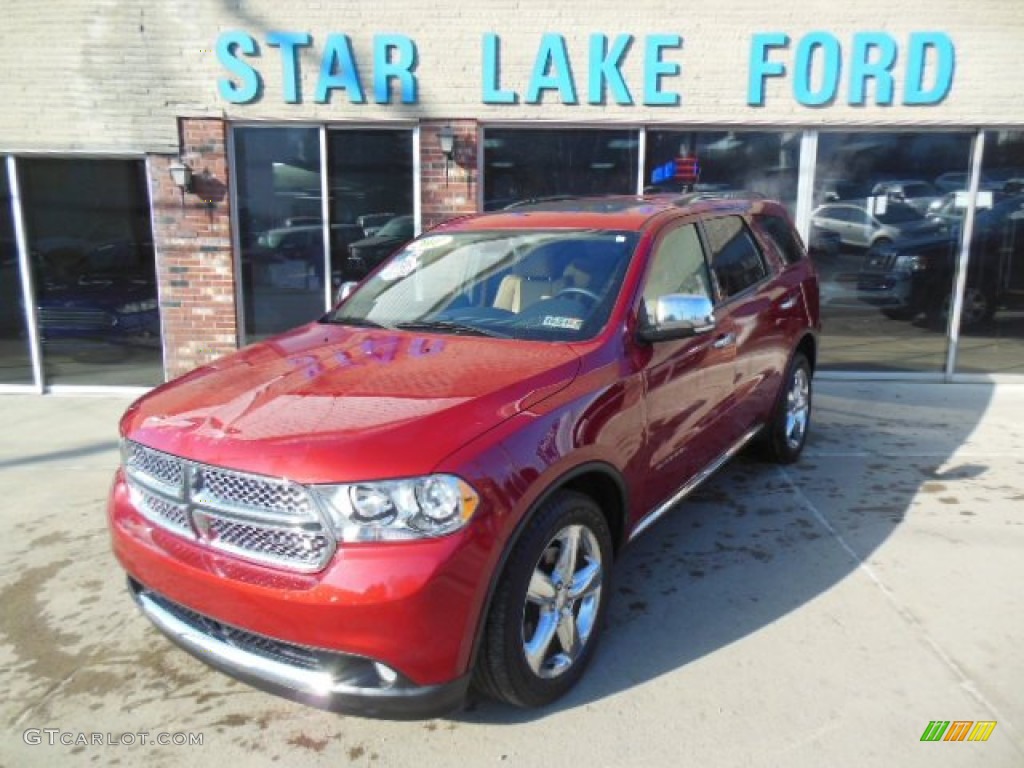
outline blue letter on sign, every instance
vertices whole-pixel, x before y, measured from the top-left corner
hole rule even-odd
[[[541,90],[557,90],[562,104],[576,104],[578,101],[564,38],[560,35],[547,33],[543,35],[536,59],[534,68],[525,99],[526,103],[535,104],[541,102]]]
[[[884,106],[892,105],[894,89],[892,70],[897,58],[897,45],[893,38],[885,33],[859,33],[854,36],[850,75],[848,100],[851,105],[858,106],[864,105],[866,100],[866,83],[869,78],[875,79],[875,103]],[[878,57],[872,60],[872,49],[878,50]]]
[[[793,85],[796,99],[802,106],[820,106],[828,104],[835,98],[839,85],[841,52],[839,41],[832,35],[825,32],[812,32],[802,38],[797,48],[796,69]],[[818,90],[812,92],[813,67],[815,51],[820,49],[823,57],[823,69]]]
[[[941,102],[948,94],[951,88],[955,69],[955,48],[947,34],[939,32],[912,33],[909,42],[904,101],[905,105],[929,105]],[[934,50],[936,58],[934,66],[933,85],[926,91],[923,84],[925,65],[929,50]]]
[[[254,38],[242,31],[229,31],[221,34],[218,38],[216,48],[218,59],[222,66],[238,78],[237,83],[227,78],[218,79],[218,88],[221,96],[228,102],[238,104],[251,102],[257,97],[261,83],[259,74],[256,70],[236,56],[236,51],[248,56],[258,55],[258,47]]]
[[[764,82],[767,77],[780,77],[785,75],[785,65],[779,62],[769,62],[768,57],[770,49],[777,48],[785,48],[789,46],[790,39],[788,35],[781,33],[763,33],[754,35],[752,39],[749,69],[748,92],[748,106],[763,106],[765,102],[765,93]]]
[[[620,105],[632,105],[633,101],[621,71],[622,62],[632,42],[632,35],[618,35],[610,50],[607,45],[608,37],[602,34],[593,34],[590,38],[588,104],[603,104],[606,84],[610,89],[616,103]]]
[[[417,52],[414,42],[404,35],[377,35],[374,39],[375,60],[374,67],[374,82],[375,100],[377,104],[391,103],[389,80],[396,77],[401,83],[402,103],[408,104],[417,102],[417,82],[413,72],[417,63]]]
[[[677,63],[663,61],[661,57],[664,48],[681,48],[683,44],[682,37],[678,35],[648,35],[645,40],[645,65],[644,104],[650,106],[677,106],[680,102],[680,95],[675,92],[665,92],[661,90],[661,77],[676,76],[680,73],[681,66]]]
[[[299,89],[299,72],[297,48],[311,45],[311,35],[307,33],[296,33],[272,31],[267,34],[267,45],[281,48],[283,72],[282,79],[284,98],[287,103],[296,103],[300,102]]]
[[[330,91],[334,89],[346,89],[351,103],[360,104],[366,102],[360,81],[357,66],[352,51],[349,39],[346,35],[331,33],[325,43],[317,86],[315,99],[316,103],[327,103],[330,99]]]
[[[483,46],[483,104],[517,104],[518,96],[515,91],[504,90],[500,88],[499,82],[500,72],[499,60],[500,50],[500,39],[497,34],[489,33],[484,35]]]

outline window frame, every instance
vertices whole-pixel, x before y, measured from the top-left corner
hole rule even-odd
[[[700,217],[699,222],[701,232],[704,238],[704,248],[706,257],[710,256],[710,271],[719,300],[715,303],[715,307],[729,304],[734,300],[754,291],[767,282],[774,278],[775,273],[771,268],[769,261],[748,219],[749,213],[723,212],[717,215],[708,215]],[[746,233],[749,241],[752,245],[763,270],[763,274],[756,280],[746,285],[743,289],[731,294],[726,293],[715,269],[715,252],[706,228],[707,222],[726,218],[735,218],[740,221],[742,230]]]

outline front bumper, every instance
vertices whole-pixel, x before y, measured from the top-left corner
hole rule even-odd
[[[924,280],[916,273],[892,271],[888,272],[878,272],[862,271],[858,276],[857,288],[859,301],[874,306],[907,309],[919,309],[923,308],[924,290]]]
[[[284,643],[229,626],[189,610],[148,589],[129,577],[129,588],[141,612],[173,642],[210,666],[257,688],[318,708],[373,717],[404,718],[426,718],[444,715],[458,708],[464,700],[469,684],[469,674],[445,684],[418,686],[402,676],[370,659]]]
[[[456,707],[466,690],[476,630],[498,549],[484,526],[471,526],[455,535],[416,542],[341,546],[325,569],[310,575],[249,563],[171,533],[140,514],[132,504],[121,472],[117,473],[108,508],[113,550],[132,580],[139,608],[171,639],[207,663],[254,685],[321,708],[388,717],[426,717]]]

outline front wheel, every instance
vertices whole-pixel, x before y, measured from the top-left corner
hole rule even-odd
[[[767,434],[764,443],[764,453],[766,458],[779,464],[788,464],[797,461],[805,444],[810,423],[812,400],[812,373],[810,364],[806,356],[800,352],[795,352],[791,360],[783,384],[783,388],[777,400],[771,419],[766,426]]]
[[[605,517],[592,498],[575,492],[559,491],[541,507],[516,544],[505,566],[487,617],[474,682],[483,693],[516,706],[531,707],[546,705],[566,693],[579,679],[594,650],[610,592],[608,585],[612,556],[611,534]]]

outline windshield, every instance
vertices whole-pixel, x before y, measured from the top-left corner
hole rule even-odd
[[[378,236],[390,236],[406,238],[411,237],[413,233],[413,222],[412,217],[406,216],[402,216],[391,219],[378,230]]]
[[[345,302],[324,318],[325,322],[363,326],[412,329],[521,339],[575,341],[593,337],[604,325],[613,306],[638,237],[637,233],[584,230],[475,231],[428,235],[408,244],[362,284]]]

